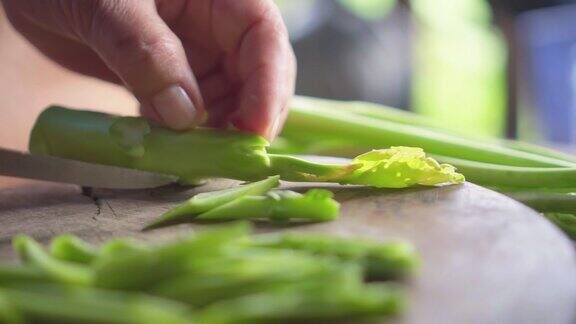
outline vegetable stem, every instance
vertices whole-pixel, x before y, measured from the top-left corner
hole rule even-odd
[[[325,139],[337,139],[363,147],[378,148],[392,146],[414,146],[421,147],[429,153],[464,159],[496,164],[532,167],[574,167],[575,163],[565,161],[536,154],[519,151],[497,145],[448,134],[421,127],[402,124],[392,121],[362,116],[336,109],[328,109],[322,106],[298,105],[292,104],[283,134],[289,138],[294,134],[304,131],[309,135],[316,135]]]

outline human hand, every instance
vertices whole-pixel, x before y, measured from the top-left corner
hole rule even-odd
[[[174,129],[181,130],[205,123],[211,126],[225,127],[231,124],[244,131],[254,132],[272,139],[277,135],[287,114],[287,103],[294,90],[296,63],[282,18],[272,0],[24,0],[2,0],[9,19],[18,31],[47,56],[67,68],[80,73],[113,82],[122,82],[140,100],[142,116]]]

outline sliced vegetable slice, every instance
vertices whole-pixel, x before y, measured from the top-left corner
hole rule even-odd
[[[244,196],[251,195],[262,195],[279,186],[279,176],[273,176],[264,180],[223,190],[201,193],[194,196],[183,203],[171,209],[165,213],[156,221],[144,229],[150,229],[158,227],[175,220],[179,220],[191,219],[202,213],[206,212]]]
[[[210,221],[235,220],[244,219],[269,220],[278,222],[297,221],[315,222],[333,220],[338,217],[339,209],[339,204],[333,199],[333,195],[331,191],[320,189],[313,189],[303,194],[291,191],[273,191],[264,196],[245,196],[226,204],[199,215],[195,220]]]

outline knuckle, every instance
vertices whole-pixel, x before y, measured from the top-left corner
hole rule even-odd
[[[169,70],[174,69],[174,66],[178,65],[179,49],[179,41],[170,37],[160,36],[143,38],[132,34],[127,34],[117,38],[111,42],[112,48],[107,51],[109,54],[108,61],[114,66],[116,71],[121,75],[127,76],[134,75],[142,75],[142,73],[153,73],[150,71]]]
[[[53,7],[58,9],[63,17],[62,24],[66,24],[63,27],[71,31],[79,39],[84,40],[91,32],[93,25],[92,25],[95,13],[98,12],[98,8],[108,1],[98,0],[53,0],[54,4]]]
[[[126,14],[127,7],[121,4],[125,2],[120,0],[116,1],[96,0],[92,0],[92,6],[90,9],[91,14],[87,26],[87,35],[95,41],[104,37],[109,37],[108,30],[110,30],[119,23],[118,17]]]
[[[161,64],[166,63],[175,58],[181,45],[180,41],[176,38],[159,35],[144,36],[134,33],[128,33],[115,38],[112,42],[113,52],[123,55],[130,52],[130,59],[137,63],[149,64],[150,63],[157,63]]]

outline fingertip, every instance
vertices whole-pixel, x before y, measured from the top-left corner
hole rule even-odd
[[[237,115],[233,118],[232,118],[231,122],[234,127],[240,131],[252,133],[254,133],[261,136],[266,136],[266,128],[261,126],[246,118],[246,116],[239,114],[235,114]]]

